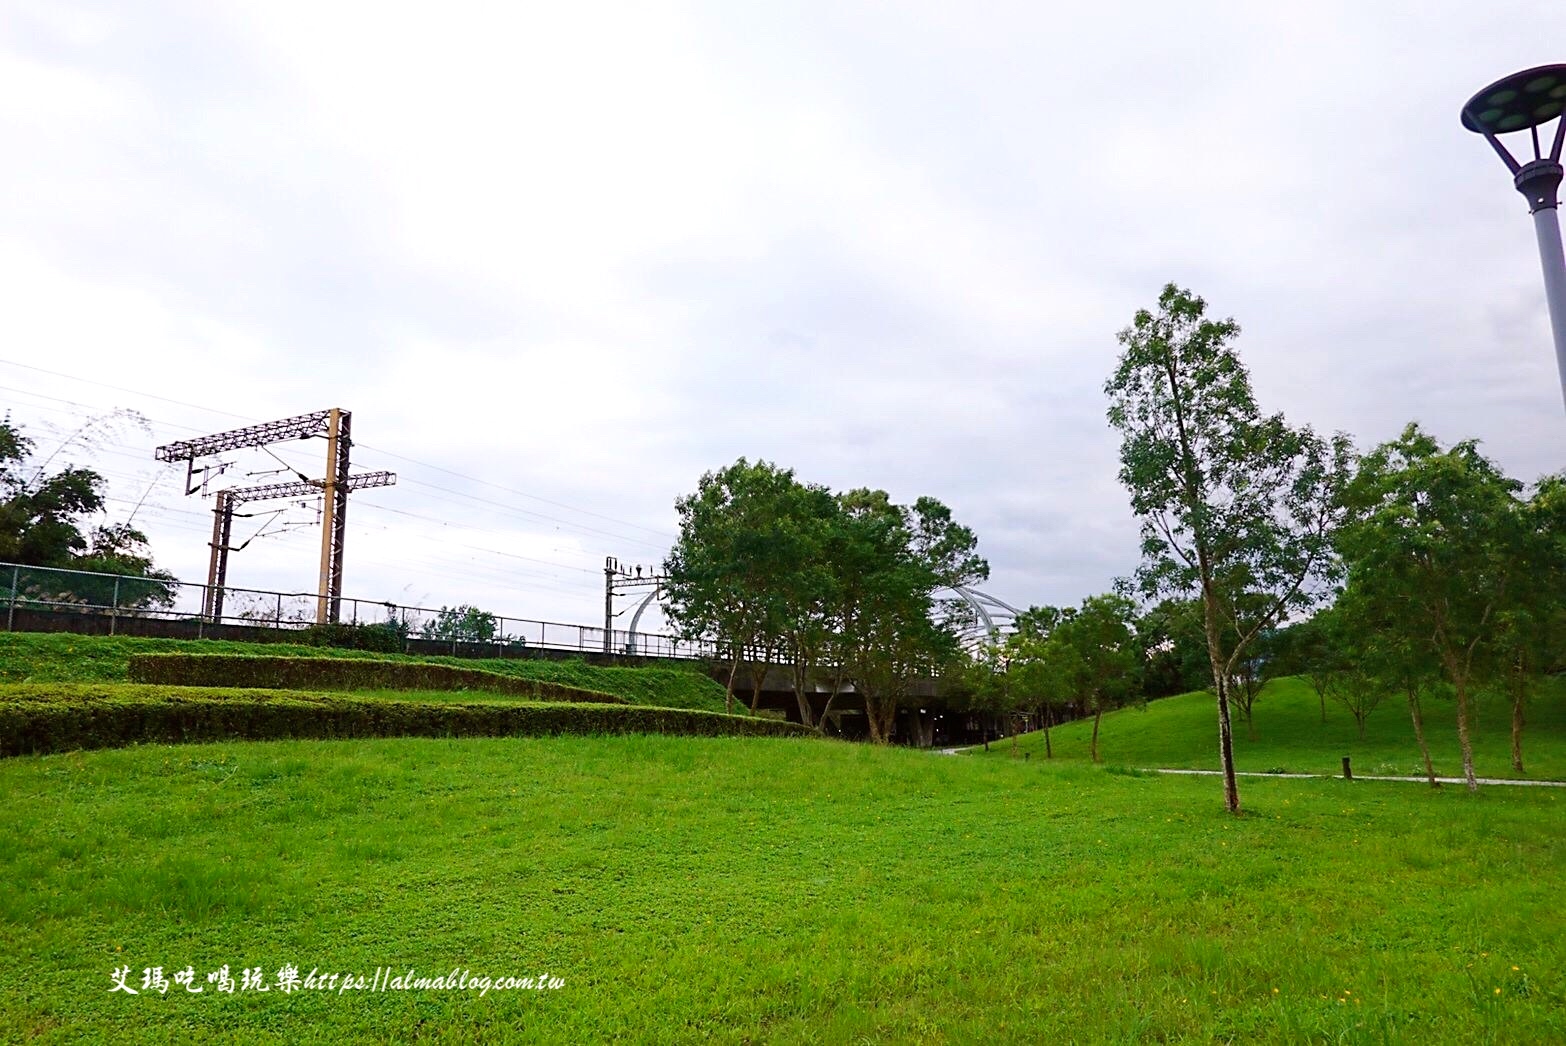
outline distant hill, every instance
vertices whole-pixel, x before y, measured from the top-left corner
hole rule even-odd
[[[1272,682],[1257,701],[1255,712],[1256,741],[1249,740],[1244,722],[1234,715],[1236,767],[1242,771],[1340,773],[1342,756],[1350,756],[1357,774],[1421,774],[1423,769],[1406,702],[1388,700],[1369,716],[1364,740],[1358,738],[1352,715],[1329,700],[1325,725],[1316,693],[1304,678],[1288,678]],[[1197,692],[1166,698],[1105,715],[1100,732],[1100,754],[1105,764],[1131,767],[1218,769],[1217,708],[1211,693]],[[1528,706],[1523,741],[1524,764],[1529,778],[1566,779],[1566,679],[1544,680],[1541,694]],[[1480,699],[1476,716],[1475,761],[1479,776],[1514,777],[1510,757],[1510,704],[1497,696]],[[1438,775],[1457,776],[1461,771],[1453,701],[1436,698],[1424,702],[1425,729]],[[1087,761],[1091,721],[1079,721],[1051,730],[1055,759]],[[1016,752],[1043,758],[1044,735],[1037,731],[1017,739]],[[1014,752],[1011,739],[992,743],[989,758],[1006,758]]]

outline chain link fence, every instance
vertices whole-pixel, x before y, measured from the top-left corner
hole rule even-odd
[[[315,625],[320,615],[319,595],[225,587],[216,600],[210,586],[162,578],[144,578],[0,562],[0,594],[4,597],[6,631],[61,631],[196,638],[202,637],[281,639]],[[522,655],[531,649],[655,657],[705,659],[714,656],[713,645],[662,634],[638,632],[485,613],[460,615],[451,610],[406,606],[387,601],[343,597],[338,603],[338,621],[349,625],[390,625],[405,636],[408,650],[475,655]]]

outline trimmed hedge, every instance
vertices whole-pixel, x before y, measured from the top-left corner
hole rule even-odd
[[[515,677],[481,670],[424,662],[352,658],[176,654],[139,654],[129,657],[128,676],[134,682],[180,686],[227,687],[253,687],[276,689],[484,691],[550,701],[627,704],[620,696],[556,683]]]
[[[331,739],[412,736],[455,737],[550,736],[569,734],[657,733],[696,736],[814,736],[814,732],[800,725],[693,710],[578,703],[437,703],[261,690],[180,688],[89,683],[85,684],[17,684],[0,686],[0,755],[37,754],[148,743],[208,742],[230,740]]]

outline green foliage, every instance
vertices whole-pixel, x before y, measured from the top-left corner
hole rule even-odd
[[[1535,674],[1547,643],[1539,630],[1560,606],[1560,545],[1552,483],[1542,484],[1537,507],[1519,497],[1522,487],[1481,454],[1471,439],[1446,449],[1413,423],[1396,439],[1383,444],[1365,457],[1349,491],[1355,515],[1338,542],[1349,569],[1347,592],[1360,617],[1378,625],[1379,661],[1391,659],[1400,670],[1414,662],[1439,667],[1456,692],[1459,737],[1464,747],[1464,771],[1471,789],[1476,787],[1468,738],[1472,728],[1470,706],[1476,687],[1520,666],[1525,677]]]
[[[971,530],[954,522],[950,510],[935,498],[919,497],[911,508],[893,503],[885,492],[860,489],[841,495],[842,515],[837,567],[839,580],[832,655],[864,700],[872,742],[889,741],[898,709],[908,700],[911,682],[919,677],[939,678],[950,663],[962,655],[957,636],[949,622],[935,623],[936,590],[971,584],[988,577],[988,564],[976,553],[977,539]]]
[[[87,517],[104,510],[103,477],[93,470],[68,466],[55,474],[48,471],[52,458],[38,465],[30,461],[35,444],[6,418],[0,421],[0,561],[42,568],[49,567],[120,576],[121,580],[76,574],[57,574],[46,570],[22,571],[17,591],[27,600],[126,609],[172,606],[175,577],[152,566],[144,534],[125,523],[88,526]],[[82,427],[67,446],[98,422],[95,418]]]
[[[1230,688],[1249,645],[1290,612],[1309,610],[1332,575],[1331,536],[1342,511],[1339,496],[1352,457],[1346,436],[1327,443],[1308,428],[1289,428],[1281,414],[1262,416],[1254,398],[1246,371],[1233,345],[1240,328],[1231,320],[1210,320],[1204,300],[1170,283],[1160,295],[1157,314],[1142,309],[1119,337],[1124,352],[1104,389],[1111,402],[1107,418],[1122,436],[1120,479],[1130,492],[1132,509],[1141,520],[1142,564],[1135,579],[1145,597],[1202,598],[1203,626],[1218,709],[1227,806],[1239,811],[1238,789],[1231,772]]]
[[[742,457],[733,464],[702,476],[695,493],[679,498],[675,504],[680,521],[679,538],[665,563],[664,606],[684,637],[713,639],[737,664],[743,657],[766,661],[782,642],[789,574],[809,561],[806,539],[792,519],[806,491],[790,471],[761,460],[753,465]]]
[[[1018,692],[1034,707],[1071,703],[1093,714],[1092,759],[1098,761],[1098,726],[1104,712],[1125,702],[1140,690],[1143,649],[1134,632],[1135,607],[1129,599],[1114,593],[1086,598],[1079,608],[1031,607],[1020,619],[1019,631],[1008,641],[1009,669]]]
[[[319,741],[134,748],[0,761],[0,922],[11,989],[0,994],[0,1039],[44,1043],[294,1043],[715,1043],[1545,1043],[1566,1041],[1566,936],[1558,932],[1566,862],[1558,789],[1490,789],[1476,797],[1399,785],[1266,779],[1248,787],[1249,817],[1223,817],[1205,780],[1127,776],[1038,759],[956,758],[819,741],[630,735],[597,737]],[[278,992],[274,977],[281,963],[369,973],[381,965],[498,976],[548,971],[566,980],[559,992]],[[260,965],[274,990],[262,995],[108,994],[111,968],[205,970]],[[1211,751],[1211,699],[1193,703]]]
[[[802,722],[814,721],[807,686],[818,667],[831,676],[833,696],[849,680],[865,701],[872,740],[885,741],[913,678],[938,676],[958,652],[954,629],[934,622],[935,591],[987,577],[989,567],[975,552],[977,540],[970,529],[954,523],[950,510],[935,498],[921,497],[910,507],[893,504],[885,491],[857,490],[834,497],[825,487],[802,485],[791,471],[742,459],[721,471],[704,475],[696,492],[676,502],[681,521],[680,539],[665,564],[667,606],[685,636],[713,638],[732,660],[735,671],[746,656],[753,662],[752,709],[760,690],[765,664],[781,654],[790,664]]]
[[[496,639],[498,627],[496,616],[471,605],[464,604],[453,608],[442,607],[435,619],[425,624],[421,631],[423,638],[464,642],[490,642]]]
[[[406,650],[407,627],[405,623],[387,622],[364,624],[330,622],[312,624],[303,630],[302,637],[306,644],[384,653],[402,653]]]
[[[631,733],[670,733],[700,736],[738,735],[779,737],[808,732],[796,724],[688,710],[587,702],[574,696],[571,703],[471,703],[403,701],[343,694],[333,695],[214,687],[142,686],[131,684],[0,684],[0,755],[11,756],[141,744],[304,738],[437,737]]]
[[[541,700],[623,703],[622,697],[531,679],[523,679],[482,670],[439,664],[385,660],[175,653],[134,655],[130,660],[128,674],[131,681],[182,686],[350,690],[474,690],[525,696]]]
[[[1137,617],[1136,631],[1143,653],[1143,695],[1149,699],[1169,696],[1210,687],[1212,679],[1211,667],[1203,629],[1203,608],[1201,599],[1164,598]]]

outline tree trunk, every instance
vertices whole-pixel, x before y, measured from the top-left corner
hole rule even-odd
[[[1424,762],[1428,781],[1432,788],[1440,788],[1440,783],[1436,777],[1427,742],[1423,731],[1422,714],[1417,688],[1411,686],[1406,690],[1416,737]]]
[[[1214,680],[1219,717],[1220,758],[1224,781],[1225,805],[1229,813],[1238,814],[1241,809],[1233,756],[1232,724],[1228,696],[1228,670],[1221,657],[1216,609],[1210,596],[1204,592],[1204,623],[1211,667]]]
[[[876,744],[888,744],[895,717],[896,702],[888,698],[884,699],[865,693],[866,716],[870,730],[870,740]]]
[[[1473,755],[1469,724],[1469,707],[1468,680],[1464,677],[1460,681],[1454,680],[1456,690],[1458,729],[1464,775],[1467,788],[1472,792],[1477,791],[1478,786],[1473,764]]]
[[[1325,699],[1325,687],[1316,687],[1320,704],[1320,720],[1322,724],[1326,724],[1327,718]]]
[[[808,727],[813,727],[817,725],[813,715],[813,710],[806,688],[809,671],[808,665],[802,661],[797,661],[792,667],[792,677],[793,687],[798,705],[802,724]]]
[[[1093,763],[1099,763],[1098,743],[1099,729],[1102,711],[1102,706],[1096,704],[1095,709],[1093,729],[1091,738],[1090,749],[1090,758]]]
[[[763,660],[759,665],[753,662],[751,666],[752,693],[750,703],[750,709],[753,714],[758,710],[760,696],[764,683],[768,664]]]
[[[1220,683],[1217,698],[1219,717],[1220,753],[1224,779],[1225,803],[1227,811],[1237,815],[1241,809],[1233,757],[1232,726],[1226,688]]]
[[[828,719],[830,713],[837,694],[834,692],[829,695],[823,709],[822,713],[817,722],[819,728],[824,734]]]
[[[1044,709],[1044,734],[1046,749],[1046,759],[1052,759],[1052,750],[1050,730],[1052,723],[1052,709],[1050,704],[1046,703]]]
[[[726,688],[726,710],[728,714],[733,715],[735,688],[735,684],[741,656],[737,649],[736,654],[729,675]]]
[[[1526,692],[1525,681],[1521,677],[1521,668],[1514,685],[1511,733],[1511,750],[1513,770],[1520,775],[1525,775],[1521,745],[1521,740],[1524,723],[1524,697]]]
[[[1356,711],[1355,714],[1358,736],[1360,740],[1365,740],[1366,722],[1368,715],[1368,710],[1363,711]]]

